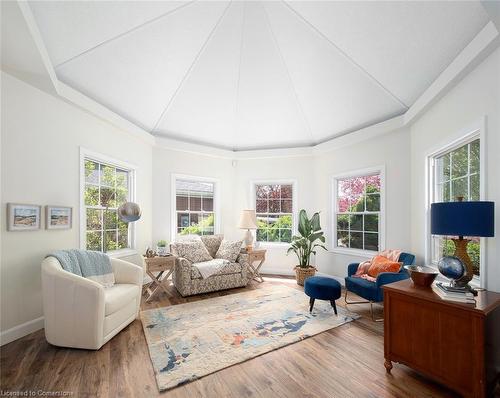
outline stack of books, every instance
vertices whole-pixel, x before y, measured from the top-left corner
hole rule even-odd
[[[475,304],[475,300],[473,294],[468,290],[463,288],[459,288],[445,285],[439,282],[431,286],[433,291],[444,300],[457,302],[464,303],[470,303]]]

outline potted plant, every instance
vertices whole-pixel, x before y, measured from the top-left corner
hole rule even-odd
[[[161,240],[157,242],[157,252],[159,256],[163,256],[167,255],[167,249],[166,251],[167,243],[165,240]]]
[[[303,286],[306,278],[314,275],[316,271],[315,267],[310,265],[310,260],[311,254],[316,254],[316,248],[319,247],[327,250],[323,244],[325,240],[324,234],[321,230],[319,213],[317,212],[309,219],[305,210],[303,208],[299,214],[299,218],[298,231],[300,235],[292,237],[291,246],[286,253],[294,252],[298,256],[299,263],[295,268],[297,284]]]

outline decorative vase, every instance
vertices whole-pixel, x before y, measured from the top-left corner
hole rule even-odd
[[[165,256],[169,253],[167,251],[167,247],[163,246],[157,246],[157,252],[158,256]]]
[[[316,268],[312,266],[304,267],[297,266],[293,269],[295,269],[296,275],[296,280],[298,285],[303,286],[306,279],[315,275],[316,271]]]

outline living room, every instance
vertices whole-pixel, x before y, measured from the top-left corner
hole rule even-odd
[[[500,285],[498,213],[494,208],[500,199],[500,3],[496,1],[402,2],[173,2],[4,1],[2,6],[1,141],[1,244],[0,389],[2,396],[317,396],[326,397],[401,396],[416,397],[493,396],[500,393]],[[438,285],[458,290],[439,294]]]

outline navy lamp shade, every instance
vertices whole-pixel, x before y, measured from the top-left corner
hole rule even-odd
[[[435,203],[431,204],[431,234],[435,235],[485,237],[494,237],[494,202],[486,201],[459,201],[457,202],[451,202]]]

